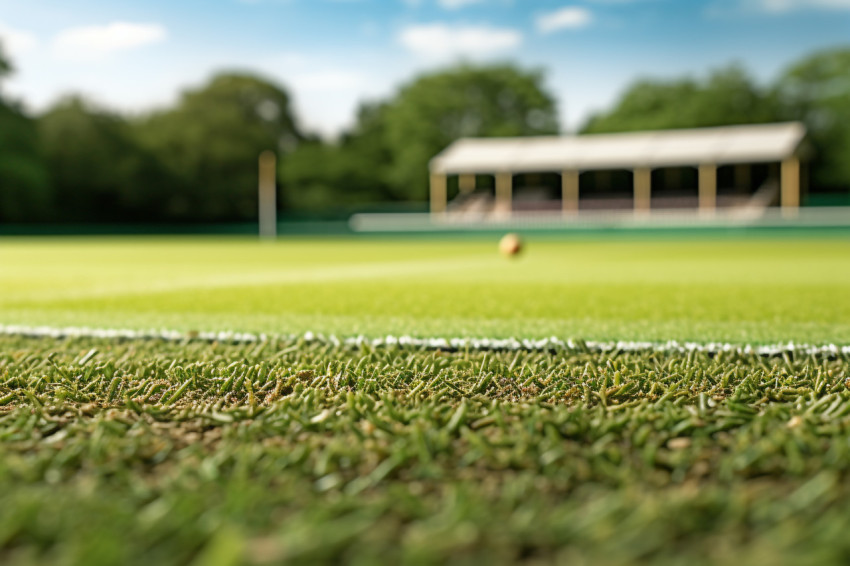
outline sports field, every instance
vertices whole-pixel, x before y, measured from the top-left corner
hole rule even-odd
[[[848,562],[850,550],[850,340],[850,237],[615,241],[530,239],[520,258],[500,258],[493,240],[283,240],[273,243],[234,239],[0,239],[0,402],[0,563],[5,564],[712,564],[831,564]],[[540,349],[445,348],[341,339],[359,335],[456,338],[558,338]],[[599,349],[590,341],[723,342],[704,351],[673,346]],[[78,329],[174,329],[167,339],[88,336]],[[33,337],[37,325],[77,328],[75,337]],[[252,341],[204,339],[210,331],[251,332]],[[753,353],[746,346],[786,343],[774,353]]]
[[[582,242],[531,240],[521,257],[508,261],[496,252],[496,241],[406,240],[286,240],[268,245],[245,239],[137,239],[5,240],[0,243],[0,323],[192,330],[231,330],[285,334],[309,332],[339,334],[502,337],[548,337],[592,339],[850,343],[850,239],[745,239]]]

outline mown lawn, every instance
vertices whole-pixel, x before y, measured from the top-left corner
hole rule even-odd
[[[575,347],[532,351],[444,351],[299,339],[306,331],[338,335],[611,339],[850,344],[850,240],[837,238],[605,242],[529,241],[526,253],[514,260],[502,259],[491,241],[283,240],[272,245],[237,239],[0,239],[0,325],[177,329],[182,340],[0,337],[0,564],[170,565],[303,564],[832,564],[850,561],[850,359],[846,350],[761,356],[734,349],[718,352],[590,351],[580,339]],[[192,330],[267,332],[270,340],[246,344],[200,341]]]
[[[339,334],[446,336],[543,337],[598,339],[850,343],[850,239],[785,238],[666,241],[548,241],[531,238],[522,257],[512,261],[498,256],[495,241],[403,240],[285,240],[265,245],[252,240],[219,238],[7,239],[0,241],[0,323],[136,328],[165,327],[183,330],[236,330],[298,335],[306,331]]]
[[[456,564],[563,563],[626,564],[792,564],[843,563],[850,559],[850,443],[850,359],[805,356],[764,358],[736,353],[696,354],[552,352],[447,352],[280,341],[247,345],[1,337],[0,342],[0,561],[4,564],[310,564],[331,563]]]

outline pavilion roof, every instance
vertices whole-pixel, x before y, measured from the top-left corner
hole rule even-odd
[[[805,126],[798,122],[636,132],[628,133],[563,136],[499,138],[464,138],[453,143],[430,161],[431,172],[449,174],[511,172],[554,172],[573,169],[584,170],[649,168],[717,164],[777,162],[796,154],[806,134]]]

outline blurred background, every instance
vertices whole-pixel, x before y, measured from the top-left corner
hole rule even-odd
[[[457,138],[617,132],[793,121],[807,125],[809,155],[804,206],[850,206],[850,0],[589,0],[572,2],[505,0],[198,0],[176,3],[163,0],[0,0],[0,234],[70,226],[220,226],[256,225],[257,213],[257,156],[267,149],[277,153],[277,209],[280,222],[343,221],[357,212],[427,212],[429,160]],[[631,180],[610,173],[589,182],[614,191]]]

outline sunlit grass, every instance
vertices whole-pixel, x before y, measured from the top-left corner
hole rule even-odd
[[[137,327],[166,326],[186,330],[228,329],[282,333],[390,334],[504,336],[612,339],[850,342],[850,241],[843,239],[778,239],[606,242],[528,241],[526,252],[514,261],[498,256],[495,241],[284,240],[271,245],[239,239],[130,239],[4,240],[0,249],[0,323]]]
[[[838,563],[848,555],[850,398],[847,354],[762,357],[738,352],[698,353],[552,351],[444,352],[279,338],[243,345],[189,341],[28,338],[0,336],[0,562],[7,564],[306,564],[329,563],[485,564],[547,562],[625,564]],[[240,239],[154,239],[0,240],[0,324],[304,333],[492,337],[850,343],[850,241],[840,239],[604,242],[528,241],[526,253],[513,261],[498,256],[495,241],[284,240],[271,245]]]

